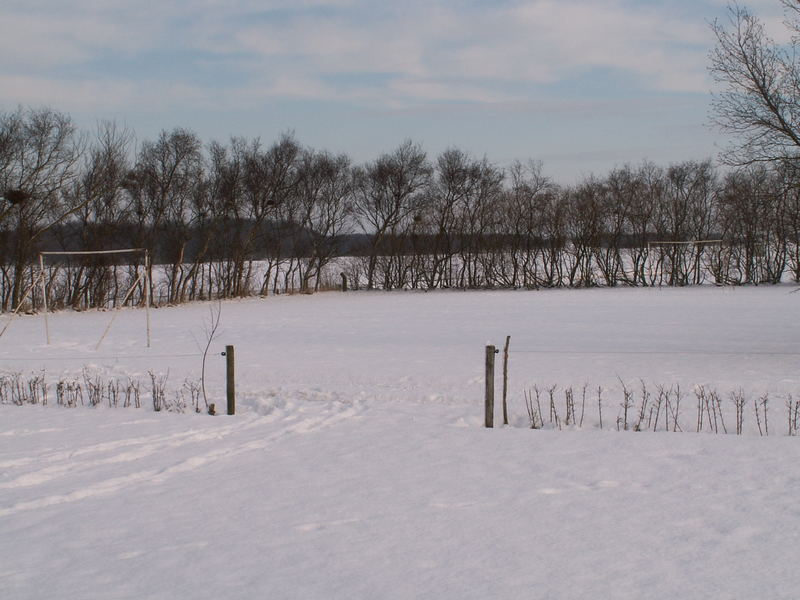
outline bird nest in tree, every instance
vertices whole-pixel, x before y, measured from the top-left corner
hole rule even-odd
[[[4,196],[7,201],[13,205],[21,203],[30,198],[30,194],[20,189],[9,189],[5,191]]]

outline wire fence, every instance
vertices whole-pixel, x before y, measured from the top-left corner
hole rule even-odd
[[[778,431],[789,436],[796,436],[800,430],[800,395],[790,388],[798,380],[794,377],[781,377],[782,390],[771,386],[757,390],[734,385],[728,379],[691,384],[683,381],[666,383],[638,378],[632,383],[615,373],[617,384],[609,386],[608,381],[593,386],[587,382],[577,386],[561,380],[544,385],[540,382],[527,385],[522,391],[525,415],[510,415],[508,399],[509,359],[515,355],[606,356],[639,356],[766,357],[800,357],[800,352],[789,350],[753,350],[741,351],[688,348],[684,349],[599,350],[551,349],[526,347],[510,349],[511,336],[507,336],[503,353],[502,382],[502,413],[504,425],[520,425],[534,429],[591,428],[615,428],[620,431],[659,431],[734,434],[750,433],[767,436]],[[486,355],[485,427],[494,427],[495,397],[495,355],[500,353],[500,348],[487,344]],[[666,379],[675,380],[674,367]],[[693,360],[696,365],[706,365],[703,360]]]
[[[44,356],[16,358],[5,358],[0,355],[0,362],[15,362],[28,361],[37,362],[43,360],[69,361],[72,360],[117,360],[129,358],[189,358],[203,356],[203,352],[195,352],[190,354],[117,354],[100,356],[95,354],[83,356]]]
[[[86,360],[115,360],[134,359],[157,358],[181,358],[202,357],[204,353],[188,353],[186,354],[154,354],[132,355],[98,355],[47,357],[26,357],[16,358],[0,357],[0,362],[10,363],[17,362],[61,361]]]
[[[547,354],[580,355],[610,356],[619,355],[688,355],[711,356],[795,356],[800,357],[800,352],[778,351],[751,351],[743,352],[692,350],[618,350],[610,351],[606,350],[596,351],[561,349],[525,349],[523,350],[509,349],[509,355],[520,354]]]

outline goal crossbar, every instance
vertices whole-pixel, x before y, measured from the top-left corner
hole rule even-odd
[[[64,256],[69,255],[82,255],[105,254],[117,254],[126,253],[143,252],[147,254],[147,249],[143,248],[131,248],[127,249],[104,250],[92,251],[45,251],[38,253],[42,256],[56,256],[60,255]]]
[[[657,241],[647,242],[648,247],[652,246],[675,245],[688,245],[699,244],[718,243],[722,243],[725,241],[721,239],[708,239],[704,240],[697,240],[675,241]]]

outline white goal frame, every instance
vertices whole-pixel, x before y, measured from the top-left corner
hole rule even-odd
[[[725,241],[721,239],[706,239],[704,240],[696,240],[674,241],[653,241],[647,242],[647,246],[648,250],[653,246],[685,245],[712,244],[719,244]]]
[[[47,251],[39,253],[39,265],[40,269],[39,278],[43,300],[43,313],[47,346],[51,344],[48,316],[47,291],[45,277],[45,256],[95,255],[128,254],[144,253],[144,272],[140,274],[137,267],[137,276],[133,283],[124,295],[123,299],[114,310],[112,317],[106,326],[100,338],[95,346],[95,351],[99,348],[109,331],[118,314],[121,307],[126,303],[138,284],[142,282],[145,302],[147,348],[151,347],[150,296],[150,291],[152,287],[149,251],[144,248],[130,248],[126,249],[89,251]]]
[[[653,269],[650,252],[653,247],[686,246],[695,246],[708,244],[720,246],[726,242],[722,239],[705,239],[703,240],[668,241],[655,241],[647,242],[647,260],[648,270],[652,275]]]

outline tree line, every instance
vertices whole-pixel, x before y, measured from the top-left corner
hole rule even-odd
[[[709,159],[661,166],[647,162],[623,166],[572,185],[556,185],[536,162],[518,162],[504,168],[454,147],[430,158],[419,144],[408,141],[368,162],[356,165],[348,156],[306,147],[288,133],[270,144],[243,138],[205,144],[194,132],[177,127],[135,147],[133,133],[112,123],[101,124],[92,137],[79,132],[69,116],[53,109],[21,108],[0,114],[0,306],[5,312],[16,307],[38,276],[38,252],[45,250],[95,250],[131,247],[147,249],[154,262],[156,302],[176,303],[218,297],[238,297],[293,289],[312,290],[328,285],[343,270],[352,286],[370,289],[509,288],[676,285],[777,283],[787,276],[800,281],[800,191],[794,171],[779,164],[751,164],[722,173]],[[49,261],[46,280],[48,300],[56,306],[103,307],[133,280],[141,257],[100,255]],[[130,301],[142,302],[141,287]]]
[[[536,163],[516,163],[504,168],[455,148],[430,158],[419,145],[409,141],[365,164],[353,164],[349,157],[303,146],[290,134],[270,144],[243,138],[205,144],[193,132],[177,127],[135,147],[133,133],[108,122],[91,137],[77,131],[70,116],[49,108],[0,112],[0,311],[16,308],[30,295],[34,308],[38,300],[36,259],[39,251],[144,247],[153,261],[154,301],[169,302],[321,288],[341,270],[356,288],[513,288],[670,285],[776,283],[787,277],[800,281],[800,61],[800,0],[776,0],[785,10],[788,41],[774,42],[760,19],[740,3],[729,3],[727,19],[710,24],[716,42],[708,68],[719,87],[712,95],[712,122],[734,140],[720,157],[729,170],[722,172],[709,159],[661,166],[646,162],[621,167],[570,186],[555,185]],[[103,255],[50,262],[43,278],[50,303],[78,308],[109,305],[136,280],[130,302],[143,302],[140,256]]]

